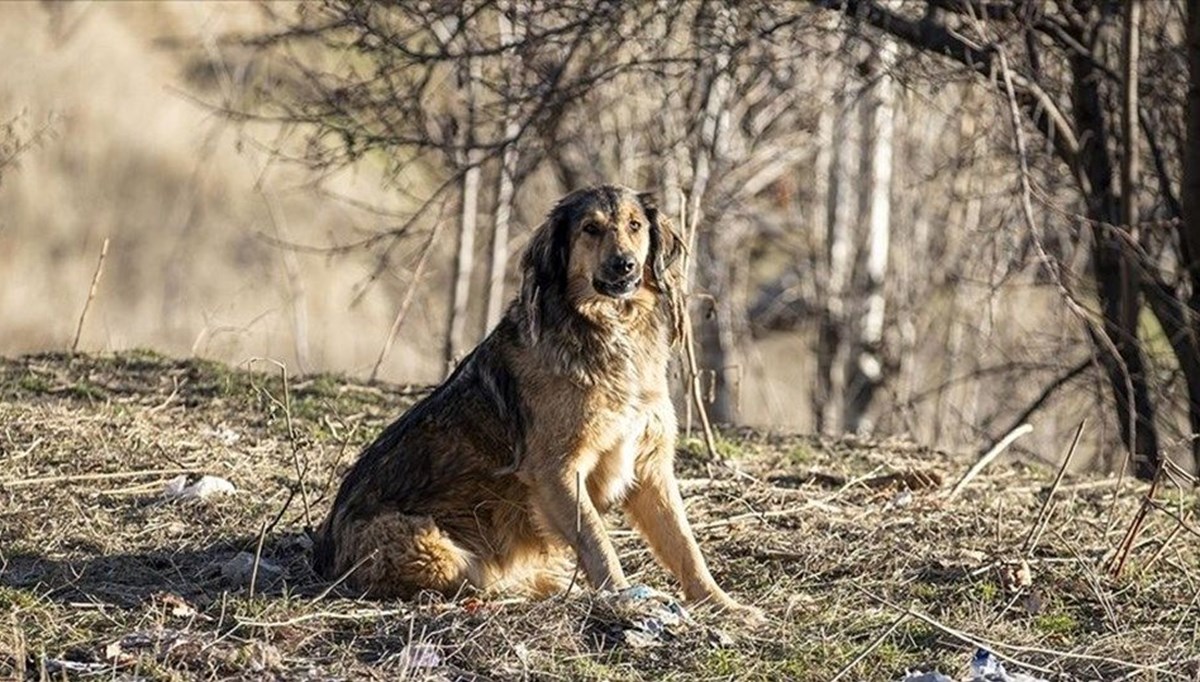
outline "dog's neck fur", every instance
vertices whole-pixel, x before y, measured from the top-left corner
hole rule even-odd
[[[545,292],[549,296],[561,297],[559,301],[543,301],[542,311],[556,311],[556,315],[542,319],[535,334],[526,314],[518,314],[522,340],[541,356],[545,367],[553,374],[569,378],[573,383],[585,387],[600,385],[621,386],[634,392],[653,377],[638,376],[638,367],[656,367],[655,373],[665,374],[670,342],[669,326],[666,313],[657,294],[644,290],[629,299],[592,298],[578,303],[568,302],[560,292]],[[647,356],[655,362],[648,363],[637,361]]]

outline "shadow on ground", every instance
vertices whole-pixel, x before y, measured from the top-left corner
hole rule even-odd
[[[156,548],[141,552],[123,553],[68,559],[59,559],[27,553],[4,556],[0,551],[0,586],[21,590],[63,604],[90,604],[134,607],[157,595],[174,594],[201,607],[219,599],[223,593],[249,590],[253,579],[255,594],[265,597],[287,595],[302,596],[319,594],[327,585],[311,570],[305,537],[299,533],[264,542],[258,563],[258,572],[254,574],[257,537],[236,537],[196,549]]]

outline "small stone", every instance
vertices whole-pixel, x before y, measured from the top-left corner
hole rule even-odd
[[[254,575],[255,555],[244,551],[239,553],[221,565],[222,576],[231,583],[238,586],[249,585]],[[283,568],[267,559],[260,559],[258,565],[257,584],[262,585],[283,575]]]

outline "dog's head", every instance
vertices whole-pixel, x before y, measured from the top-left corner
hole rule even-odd
[[[674,297],[674,277],[670,270],[680,253],[682,246],[669,220],[661,214],[650,195],[619,186],[604,185],[573,192],[560,200],[534,235],[522,260],[522,300],[530,319],[530,330],[535,340],[539,334],[546,293],[553,293],[577,310],[639,302],[654,305],[664,296],[670,302]]]

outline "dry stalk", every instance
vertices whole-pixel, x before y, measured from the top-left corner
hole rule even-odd
[[[1015,659],[1001,650],[1045,656],[1116,665],[1143,673],[1165,674],[1172,672],[1170,662],[1155,664],[1143,664],[1107,656],[1089,654],[1038,647],[1010,644],[973,635],[949,626],[928,615],[894,603],[882,597],[875,595],[860,588],[855,588],[871,599],[888,607],[922,621],[949,636],[977,648],[984,648],[1000,659],[1040,673],[1055,675],[1057,671]]]
[[[911,617],[908,613],[904,613],[898,618],[885,630],[879,635],[874,640],[838,672],[829,682],[836,682],[841,679],[852,669],[878,647],[901,625]]]
[[[1149,511],[1154,503],[1153,499],[1166,469],[1160,466],[1134,517],[1121,540],[1115,553],[1108,563],[1108,568],[1112,577],[1118,577],[1121,573],[1144,523]],[[1115,498],[1112,506],[1115,508]]]
[[[261,561],[262,550],[267,530],[267,524],[263,522],[258,536],[257,543],[249,588],[249,598],[253,599],[254,595]]]
[[[106,257],[110,241],[107,236],[103,241],[101,250],[97,264],[91,283],[86,301],[79,318],[77,328],[71,348],[71,354],[77,353],[86,317],[89,310],[90,306],[96,295],[99,283],[102,275],[104,262]]]
[[[374,559],[378,552],[378,549],[374,549],[371,553],[361,559],[351,566],[336,579],[328,585],[309,602],[310,606],[317,604],[328,596],[331,592],[348,579],[351,574],[368,561]]]
[[[688,223],[687,206],[687,196],[682,195],[680,205],[680,229],[686,246],[683,253],[681,266],[682,276],[680,287],[683,299],[680,311],[682,322],[684,359],[686,363],[686,379],[691,399],[688,412],[687,429],[690,436],[690,418],[691,408],[695,409],[702,427],[706,448],[710,458],[716,461],[718,457],[713,430],[707,413],[700,381],[700,372],[696,355],[694,332],[689,310],[688,301],[690,297],[690,261],[695,242],[696,226]]]
[[[0,488],[12,488],[48,484],[86,482],[90,481],[113,480],[154,476],[176,476],[182,474],[198,473],[195,469],[185,468],[162,469],[121,472],[51,476],[19,479],[10,479],[0,480]]]
[[[950,501],[958,495],[966,486],[973,479],[1017,439],[1033,431],[1033,427],[1029,424],[1022,424],[1011,431],[982,456],[965,473],[945,497],[945,501]]]
[[[423,274],[434,244],[444,222],[439,216],[418,258],[412,277],[390,329],[388,335],[369,376],[369,381],[373,383],[377,380],[380,369],[390,351],[406,317]]]
[[[576,471],[576,520],[575,529],[577,541],[581,534],[582,522],[582,471]],[[577,582],[580,569],[580,557],[576,553],[574,568],[571,579],[566,589],[563,594],[563,600],[567,599]]]
[[[1065,473],[1080,441],[1086,422],[1086,418],[1078,426],[1071,443],[1051,487],[1048,492],[1031,529],[1021,550],[1021,554],[1027,557],[1040,537],[1045,525],[1049,520],[1048,511],[1055,494],[1061,484]]]
[[[311,511],[305,479],[307,474],[307,462],[301,463],[300,447],[295,430],[291,408],[289,375],[285,364],[272,358],[251,358],[246,364],[252,368],[255,361],[264,361],[279,367],[283,389],[283,400],[281,401],[265,389],[260,389],[267,398],[283,410],[290,448],[290,452],[297,479],[297,485],[300,492],[304,515],[305,525],[311,527]]]

